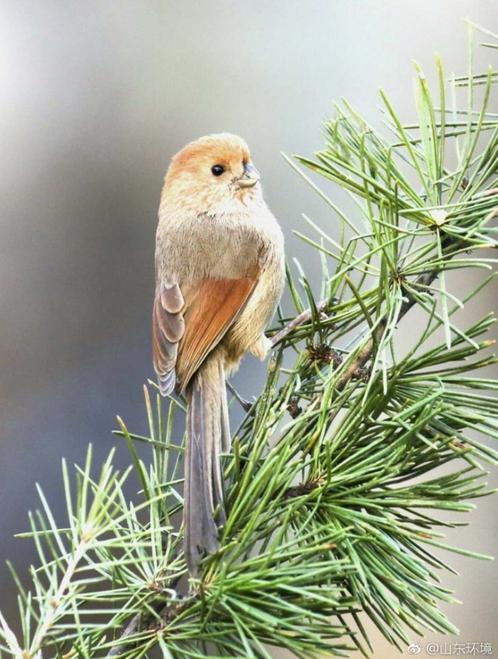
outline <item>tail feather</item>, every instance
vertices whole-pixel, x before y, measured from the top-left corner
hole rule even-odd
[[[212,359],[205,363],[194,377],[188,390],[187,444],[185,458],[184,533],[184,546],[187,563],[191,574],[196,574],[199,562],[204,553],[214,553],[218,548],[218,533],[214,513],[218,507],[218,522],[225,523],[224,497],[220,453],[229,447],[230,439],[224,370],[221,361]]]

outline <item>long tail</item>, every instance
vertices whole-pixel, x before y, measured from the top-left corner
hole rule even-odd
[[[187,441],[185,460],[184,517],[184,549],[189,572],[196,576],[199,562],[204,553],[214,553],[218,548],[218,533],[214,513],[218,509],[217,519],[222,525],[225,521],[224,496],[219,452],[230,450],[230,435],[224,370],[222,360],[213,357],[205,362],[191,381],[188,392]]]

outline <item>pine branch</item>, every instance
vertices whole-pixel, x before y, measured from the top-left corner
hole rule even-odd
[[[341,391],[351,379],[355,378],[372,356],[375,346],[380,339],[387,323],[387,317],[384,317],[376,328],[375,335],[370,337],[355,358],[337,380],[335,385],[336,391]],[[313,313],[311,309],[306,309],[272,337],[272,347],[275,347],[281,343],[297,328],[307,324],[311,321]],[[291,486],[286,492],[285,496],[289,498],[302,496],[308,494],[314,489],[320,487],[320,481],[315,479],[311,482],[303,482],[296,486]],[[429,272],[421,274],[415,281],[415,288],[429,287],[438,276],[439,270],[435,269]],[[416,305],[417,301],[415,297],[408,292],[399,311],[398,322]],[[464,242],[450,238],[444,242],[448,249],[463,247]],[[321,313],[329,306],[329,299],[324,299],[316,304],[317,310]],[[487,191],[487,196],[498,195],[498,188]],[[498,217],[498,210],[493,214]]]
[[[272,349],[276,347],[286,339],[295,329],[307,324],[312,320],[312,310],[309,308],[297,315],[294,319],[281,329],[274,334],[271,339],[271,343]],[[319,313],[322,313],[326,311],[329,305],[329,299],[323,299],[316,305]]]
[[[336,383],[336,388],[340,391],[371,358],[376,342],[375,337],[370,337],[360,352]],[[293,331],[306,325],[312,320],[313,314],[312,308],[308,308],[300,313],[290,322],[271,336],[272,349],[280,346]],[[415,288],[429,287],[438,276],[440,269],[434,269],[426,273],[421,274],[415,281]],[[398,315],[398,320],[402,319],[418,301],[408,290]],[[465,246],[465,241],[460,241],[450,236],[445,242],[448,249],[454,248],[458,249]],[[326,298],[319,301],[316,305],[317,311],[321,314],[325,312],[330,305],[330,299]],[[388,318],[384,318],[379,324],[376,331],[376,338],[380,339]],[[486,196],[498,196],[498,189],[491,189],[486,192]],[[498,210],[493,212],[493,217],[498,216]]]
[[[155,606],[153,612],[148,614],[141,612],[132,617],[126,625],[119,637],[119,644],[112,647],[107,656],[109,658],[122,656],[131,648],[135,645],[136,641],[134,638],[137,633],[144,629],[150,628],[159,630],[164,622],[170,622],[188,606],[192,603],[193,597],[186,598],[177,603],[170,603],[166,605],[162,602],[158,602]],[[177,580],[171,583],[171,587],[176,587]],[[158,626],[158,617],[160,621]]]
[[[130,644],[129,638],[134,636],[141,628],[146,627],[155,619],[151,616],[145,617],[143,613],[138,613],[127,623],[120,637],[119,645],[114,646],[107,655],[107,657],[118,657],[125,653],[129,647],[133,647],[133,640]],[[158,612],[159,614],[162,608],[158,607]]]

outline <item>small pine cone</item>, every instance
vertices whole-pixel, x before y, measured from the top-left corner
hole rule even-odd
[[[342,364],[342,358],[337,351],[336,351],[327,344],[314,344],[308,347],[308,354],[311,361],[321,364],[326,363],[331,363],[335,366]]]

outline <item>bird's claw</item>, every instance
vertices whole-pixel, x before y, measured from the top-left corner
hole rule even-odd
[[[250,411],[256,401],[255,397],[251,400],[247,400],[240,395],[230,382],[227,381],[226,384],[227,388],[232,394],[242,407],[246,413]]]

